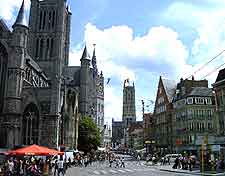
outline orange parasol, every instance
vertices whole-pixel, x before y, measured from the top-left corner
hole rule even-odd
[[[7,155],[23,155],[21,156],[25,155],[38,156],[45,156],[58,155],[62,155],[65,153],[61,152],[60,152],[56,150],[41,146],[40,146],[33,144],[35,145],[32,145],[18,149],[9,151],[8,150]]]

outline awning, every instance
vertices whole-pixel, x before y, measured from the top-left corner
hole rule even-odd
[[[25,147],[14,150],[13,150],[6,152],[7,155],[24,156],[24,155],[33,156],[45,156],[58,155],[62,155],[65,153],[63,152],[62,152],[52,149],[46,147],[40,146],[33,144],[35,145],[32,145]]]

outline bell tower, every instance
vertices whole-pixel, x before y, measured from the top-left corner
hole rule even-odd
[[[52,91],[51,96],[52,96],[51,105],[51,113],[54,114],[60,112],[60,93],[62,81],[62,71],[64,67],[68,65],[69,47],[70,26],[72,13],[71,13],[68,5],[65,0],[41,0],[43,1],[35,0],[31,0],[31,5],[29,23],[29,39],[28,50],[29,54],[40,66],[45,72],[50,79],[50,83]]]

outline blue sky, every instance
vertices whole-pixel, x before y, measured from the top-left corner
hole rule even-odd
[[[92,54],[93,48],[92,44],[96,43],[96,53],[99,70],[103,70],[106,79],[111,78],[110,84],[105,86],[105,116],[106,122],[112,120],[110,118],[121,119],[122,109],[122,87],[124,79],[129,78],[135,82],[136,94],[136,106],[138,119],[141,120],[141,101],[143,98],[148,105],[150,100],[155,100],[159,77],[161,75],[166,78],[174,80],[178,82],[181,77],[185,78],[190,75],[205,63],[224,49],[225,49],[225,1],[221,0],[144,0],[137,1],[133,0],[74,0],[70,0],[72,14],[71,44],[70,51],[70,65],[79,65],[79,61],[85,41],[87,43],[88,51]],[[10,26],[15,19],[15,15],[21,3],[21,0],[0,0],[0,16],[4,18]],[[223,54],[214,61],[199,72],[194,75],[196,79],[201,79],[210,72],[225,61]],[[210,84],[214,82],[217,75],[217,71],[206,77]]]

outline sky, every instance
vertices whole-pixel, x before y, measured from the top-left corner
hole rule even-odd
[[[142,120],[141,99],[146,103],[145,112],[149,112],[153,110],[153,105],[151,101],[155,102],[159,76],[179,82],[180,78],[186,78],[194,73],[195,79],[205,79],[209,80],[209,87],[215,81],[218,73],[218,67],[225,62],[224,53],[215,59],[199,71],[195,72],[211,59],[225,49],[225,1],[220,0],[135,0],[68,0],[71,7],[72,17],[70,55],[69,62],[70,65],[80,65],[80,60],[85,42],[87,45],[88,52],[92,55],[93,49],[93,44],[96,44],[96,52],[98,68],[103,71],[105,82],[111,77],[109,84],[105,84],[105,123],[111,123],[111,119],[122,120],[122,103],[123,81],[128,78],[135,83],[137,119]],[[19,8],[21,4],[22,0],[0,0],[0,17],[6,21],[7,25],[11,26],[15,20]],[[29,0],[26,0],[26,6],[29,10]],[[220,69],[224,68],[225,66],[220,67]]]

